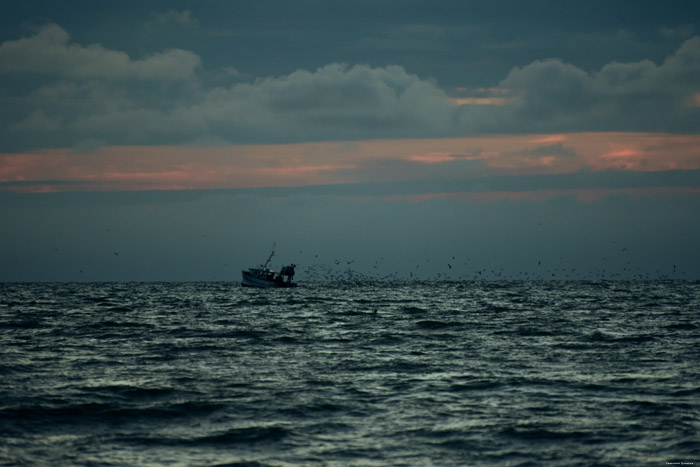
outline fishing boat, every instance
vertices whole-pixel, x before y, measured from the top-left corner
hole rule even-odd
[[[265,263],[255,268],[251,268],[242,271],[242,280],[241,285],[245,287],[271,288],[280,287],[284,288],[289,287],[296,287],[296,283],[292,282],[295,272],[295,264],[284,266],[279,273],[275,273],[269,266],[271,260],[275,253],[274,244],[273,250]]]

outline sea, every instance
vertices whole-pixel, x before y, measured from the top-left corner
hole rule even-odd
[[[0,283],[0,465],[52,466],[596,466],[700,464],[700,281],[526,281],[301,283],[296,289],[247,289],[234,282],[163,283]]]

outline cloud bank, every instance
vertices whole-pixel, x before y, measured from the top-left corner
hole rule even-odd
[[[577,133],[552,135],[500,135],[464,138],[420,139],[391,139],[354,142],[324,142],[268,145],[196,146],[112,146],[95,149],[101,142],[96,141],[79,148],[45,150],[27,153],[0,154],[0,190],[27,192],[131,190],[176,190],[241,189],[267,187],[310,187],[322,185],[350,185],[368,188],[372,183],[386,186],[384,195],[407,194],[394,183],[424,187],[418,194],[469,191],[484,180],[500,177],[518,186],[516,177],[552,176],[581,173],[585,180],[594,180],[608,172],[655,173],[686,172],[695,183],[683,187],[700,188],[700,135],[664,135],[653,133]],[[651,176],[639,175],[639,180],[662,180]],[[484,186],[485,191],[503,191],[503,188]],[[649,183],[649,187],[668,186]],[[602,188],[614,188],[613,182]],[[573,183],[572,188],[586,188]],[[561,180],[575,181],[562,176]]]
[[[659,64],[646,60],[633,63],[611,63],[598,70],[589,72],[558,59],[546,59],[515,68],[498,84],[498,99],[453,99],[433,80],[415,75],[398,65],[375,66],[332,63],[314,70],[297,70],[282,76],[262,77],[245,83],[221,70],[208,70],[196,52],[171,48],[134,59],[123,51],[108,49],[98,44],[84,45],[70,41],[69,33],[57,24],[47,24],[32,36],[0,43],[0,79],[9,84],[11,92],[0,97],[6,110],[0,122],[1,152],[20,151],[37,148],[80,146],[84,140],[99,140],[109,144],[177,144],[196,141],[216,141],[220,143],[273,143],[328,140],[354,140],[384,138],[434,138],[496,133],[542,133],[596,131],[631,131],[681,133],[696,133],[700,125],[700,36],[684,42],[675,53]],[[230,81],[211,85],[206,74],[216,71]]]

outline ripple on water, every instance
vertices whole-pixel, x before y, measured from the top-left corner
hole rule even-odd
[[[683,282],[473,283],[359,284],[310,284],[284,292],[243,290],[235,284],[13,284],[0,287],[0,430],[7,441],[0,450],[0,463],[32,465],[131,465],[135,464],[254,465],[478,465],[611,465],[700,458],[697,440],[700,382],[697,311],[700,300],[700,284]]]

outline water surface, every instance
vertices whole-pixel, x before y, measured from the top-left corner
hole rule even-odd
[[[520,282],[303,284],[296,289],[256,290],[225,283],[0,284],[0,464],[39,465],[427,465],[664,465],[668,462],[700,462],[700,283],[675,281],[641,282]]]

